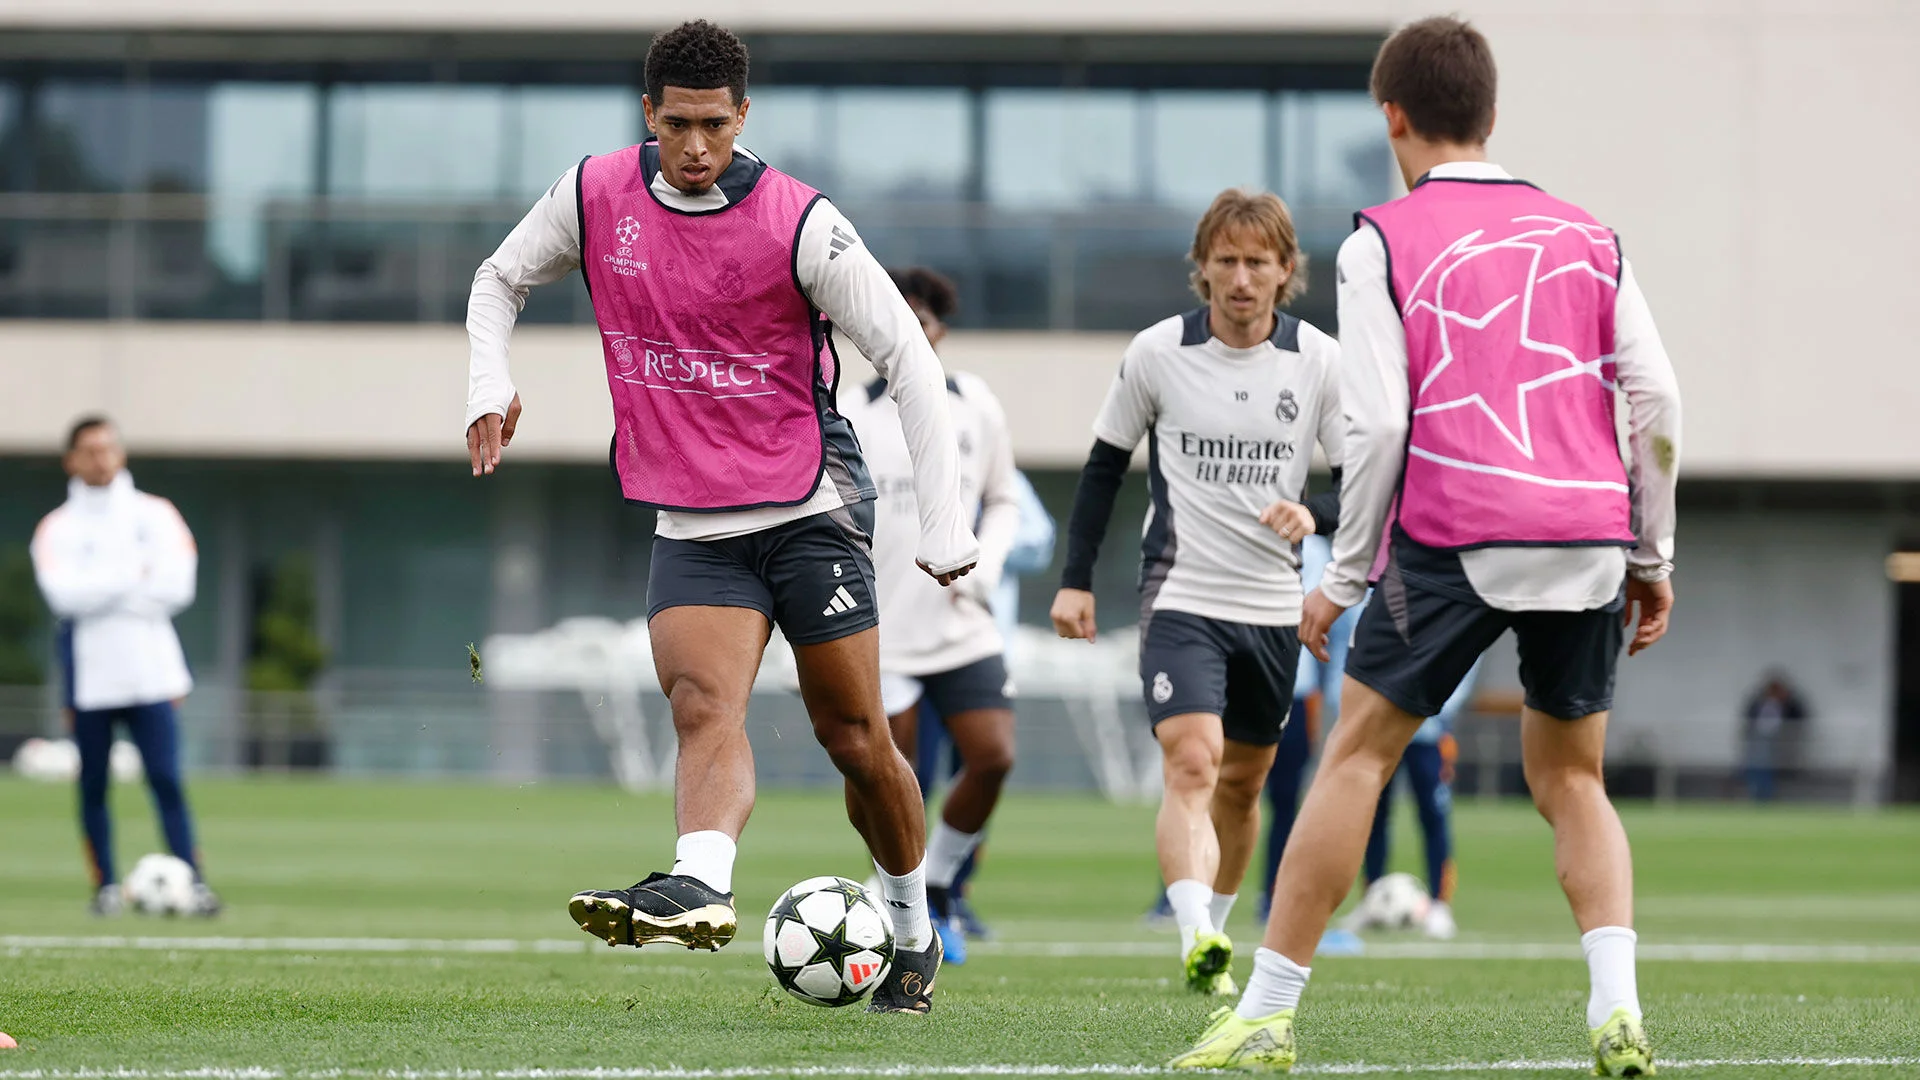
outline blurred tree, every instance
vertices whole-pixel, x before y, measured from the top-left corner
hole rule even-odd
[[[37,643],[42,610],[27,549],[23,545],[0,549],[0,686],[36,686],[44,683],[46,671]]]
[[[297,692],[310,690],[328,660],[327,652],[316,631],[316,606],[314,577],[310,559],[300,554],[283,559],[269,580],[256,620],[252,654],[247,679],[250,690],[269,692]]]
[[[283,558],[270,572],[256,577],[256,610],[251,654],[246,679],[250,700],[245,726],[248,731],[242,757],[250,767],[291,768],[325,768],[331,757],[325,722],[312,687],[329,659],[316,630],[316,593],[311,560],[303,554]]]

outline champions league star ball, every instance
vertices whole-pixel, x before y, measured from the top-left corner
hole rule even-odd
[[[786,992],[808,1003],[828,1007],[846,1006],[862,999],[886,977],[895,956],[891,919],[861,885],[845,878],[822,875],[792,886],[774,905],[764,925],[763,954],[775,979]]]
[[[135,910],[144,914],[169,915],[186,914],[193,909],[195,877],[192,868],[184,861],[171,855],[149,854],[140,859],[127,877],[124,886],[125,897]]]

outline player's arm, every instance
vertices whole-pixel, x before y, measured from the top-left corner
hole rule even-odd
[[[1020,533],[1022,512],[1021,493],[1014,463],[1012,439],[1003,408],[982,379],[965,377],[961,383],[964,396],[980,412],[985,443],[981,481],[981,507],[977,527],[980,555],[978,564],[966,580],[965,588],[984,605],[990,603],[1004,573],[1005,565]]]
[[[520,403],[509,373],[508,358],[510,336],[531,288],[561,279],[581,264],[581,250],[577,210],[574,196],[577,167],[559,178],[476,272],[470,294],[467,321],[470,349],[469,386],[465,419],[471,467],[475,476],[492,473],[499,463],[502,449],[510,443],[520,414]]]
[[[1310,327],[1304,327],[1303,338],[1316,355],[1324,358],[1317,394],[1320,409],[1314,419],[1315,438],[1331,470],[1331,485],[1327,490],[1303,498],[1298,502],[1278,501],[1262,512],[1260,520],[1289,543],[1297,542],[1309,535],[1317,534],[1330,537],[1338,527],[1346,422],[1339,396],[1339,347],[1337,342]]]
[[[175,506],[169,500],[154,498],[144,509],[149,527],[146,546],[145,573],[125,598],[122,608],[129,612],[170,618],[189,607],[195,598],[197,583],[197,546],[187,525]]]
[[[1067,549],[1060,587],[1050,613],[1057,633],[1062,637],[1095,640],[1096,628],[1092,574],[1118,492],[1130,464],[1132,452],[1150,428],[1157,414],[1146,347],[1137,336],[1125,355],[1094,425],[1095,439],[1077,486],[1067,530]]]
[[[917,563],[944,586],[968,572],[980,558],[980,549],[961,507],[957,444],[948,409],[945,374],[918,321],[890,277],[859,240],[850,222],[823,198],[814,204],[800,234],[795,264],[798,281],[812,303],[842,330],[887,382],[887,393],[894,399],[912,464],[921,523]],[[856,239],[852,246],[831,244],[834,228]]]
[[[37,583],[50,610],[60,619],[88,617],[117,609],[137,583],[138,562],[130,559],[84,560],[77,544],[50,514],[37,528],[30,546],[30,556]]]
[[[1629,651],[1632,655],[1655,643],[1665,633],[1673,601],[1671,575],[1676,521],[1675,496],[1680,448],[1681,408],[1677,379],[1644,297],[1628,265],[1623,262],[1615,319],[1617,378],[1629,404],[1628,466],[1638,544],[1627,555],[1629,571],[1627,619],[1638,623]]]
[[[1342,467],[1338,529],[1332,540],[1332,558],[1320,585],[1305,603],[1300,631],[1303,646],[1326,660],[1325,638],[1333,620],[1364,598],[1369,570],[1375,558],[1404,461],[1410,394],[1407,382],[1408,362],[1404,328],[1388,291],[1386,250],[1376,230],[1364,224],[1344,242],[1339,252],[1337,301],[1340,325],[1339,401],[1347,428],[1340,460]]]

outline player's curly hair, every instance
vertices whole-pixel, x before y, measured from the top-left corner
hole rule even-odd
[[[958,306],[958,289],[949,278],[927,267],[916,266],[903,269],[890,269],[889,274],[904,298],[923,307],[942,322],[948,322]]]
[[[699,18],[658,34],[651,42],[644,65],[645,91],[657,108],[662,102],[665,88],[669,86],[700,90],[726,87],[731,90],[733,104],[737,107],[746,95],[749,63],[748,49],[731,31]]]
[[[1204,301],[1210,301],[1210,287],[1202,272],[1216,238],[1225,230],[1245,230],[1273,248],[1279,260],[1290,272],[1276,299],[1276,305],[1285,306],[1304,293],[1307,285],[1307,255],[1300,247],[1294,223],[1284,202],[1272,193],[1240,188],[1231,188],[1220,193],[1197,225],[1193,245],[1187,257],[1193,266],[1189,279],[1193,291]]]

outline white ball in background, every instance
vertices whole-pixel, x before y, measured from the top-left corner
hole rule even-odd
[[[31,738],[22,743],[13,756],[13,768],[23,778],[46,782],[72,782],[79,776],[79,756],[77,748],[70,740]]]
[[[1406,873],[1394,873],[1383,876],[1369,888],[1362,902],[1370,926],[1392,929],[1405,929],[1422,925],[1431,902],[1427,887],[1416,876]]]
[[[124,891],[129,904],[142,914],[177,915],[189,913],[193,906],[195,878],[191,866],[175,856],[155,853],[143,856],[135,865],[124,882]]]
[[[139,782],[144,777],[143,759],[138,749],[130,742],[122,740],[114,743],[110,752],[110,772],[113,780],[124,783]]]

